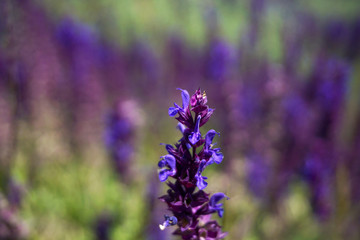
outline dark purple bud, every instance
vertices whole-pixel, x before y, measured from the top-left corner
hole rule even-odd
[[[191,106],[194,108],[198,106],[205,106],[205,105],[207,102],[207,97],[205,92],[203,93],[201,93],[200,87],[191,98],[190,103],[191,101]]]
[[[207,111],[206,111],[200,115],[202,115],[201,124],[200,122],[200,127],[207,123],[207,122],[213,113],[214,111],[214,109],[208,108]]]

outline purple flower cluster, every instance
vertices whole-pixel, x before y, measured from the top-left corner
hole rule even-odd
[[[238,100],[234,101],[232,108],[237,110],[236,115],[237,139],[238,148],[245,157],[246,180],[251,193],[270,209],[275,209],[287,195],[292,183],[301,180],[305,183],[308,193],[309,203],[315,216],[322,221],[328,220],[335,212],[336,201],[334,197],[336,192],[336,178],[337,170],[344,162],[341,146],[338,142],[342,128],[341,122],[343,117],[345,107],[348,82],[351,76],[351,69],[347,62],[330,56],[321,55],[314,59],[315,64],[308,75],[295,77],[291,71],[280,69],[270,63],[263,65],[254,65],[253,70],[244,73],[246,84],[242,83],[239,87]]]
[[[206,94],[199,89],[190,98],[189,93],[185,90],[179,89],[182,93],[182,107],[174,103],[174,107],[169,107],[169,116],[178,116],[175,118],[179,121],[178,128],[184,136],[174,146],[167,144],[166,147],[168,154],[162,157],[158,164],[159,168],[159,177],[160,181],[164,182],[170,177],[174,178],[175,182],[166,182],[170,188],[164,196],[159,198],[168,205],[168,209],[172,212],[174,216],[165,215],[165,222],[160,226],[161,230],[173,225],[177,225],[178,227],[173,234],[178,235],[187,240],[204,239],[208,240],[223,239],[227,234],[221,231],[221,227],[215,220],[211,220],[211,214],[217,212],[221,218],[224,212],[223,204],[218,202],[224,198],[229,199],[224,193],[216,193],[211,196],[202,190],[208,185],[206,181],[207,177],[203,176],[203,172],[206,167],[214,163],[218,164],[222,162],[223,156],[219,148],[213,148],[214,144],[212,143],[215,136],[220,134],[213,130],[209,130],[203,138],[200,129],[209,119],[214,110],[207,106],[207,99]]]

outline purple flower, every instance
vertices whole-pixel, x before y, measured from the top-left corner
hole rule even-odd
[[[171,155],[170,154],[168,155],[163,156],[161,161],[159,161],[158,166],[160,168],[161,168],[159,172],[159,178],[161,182],[166,181],[169,176],[174,176],[176,173],[176,162],[175,158]]]
[[[199,88],[191,98],[186,90],[179,89],[182,91],[182,97],[183,103],[182,108],[175,103],[175,107],[169,109],[169,115],[173,116],[177,115],[176,119],[179,121],[178,128],[183,135],[179,141],[174,146],[167,144],[164,146],[169,154],[162,157],[162,160],[158,163],[159,169],[159,178],[162,182],[167,180],[171,176],[176,182],[166,182],[170,188],[164,196],[159,198],[168,205],[168,209],[172,212],[173,217],[165,216],[165,221],[160,226],[161,230],[174,225],[178,226],[174,233],[187,240],[196,239],[221,239],[225,237],[227,233],[223,233],[218,223],[210,218],[211,214],[217,212],[219,216],[223,216],[223,211],[222,204],[217,203],[226,195],[220,193],[216,194],[210,199],[208,194],[203,191],[209,184],[205,181],[207,177],[201,175],[206,167],[214,163],[219,164],[223,158],[220,148],[213,148],[212,142],[214,137],[219,134],[214,130],[210,130],[203,138],[199,128],[207,122],[213,111],[206,105],[207,99],[205,92],[202,94]],[[202,147],[201,151],[197,151],[198,147]],[[197,192],[196,187],[199,189]]]
[[[135,145],[135,134],[137,125],[136,120],[138,118],[138,114],[136,104],[130,101],[122,101],[117,104],[111,111],[107,116],[104,137],[105,144],[117,173],[123,180],[129,180],[132,175],[130,172],[130,166],[131,160],[133,156]]]
[[[210,208],[211,209],[217,211],[219,217],[223,217],[224,210],[223,208],[223,204],[218,202],[224,198],[229,199],[224,193],[218,192],[220,193],[216,193],[211,196],[209,204]]]
[[[189,102],[189,93],[185,90],[181,90],[183,89],[178,88],[178,90],[182,91],[182,108],[178,105],[175,103],[174,102],[174,107],[170,107],[168,112],[169,114],[169,116],[174,117],[179,111],[186,112],[184,111],[188,108]]]
[[[246,178],[249,190],[257,197],[260,198],[265,198],[267,197],[269,185],[271,177],[271,174],[273,170],[268,162],[269,161],[266,161],[265,157],[258,153],[256,154],[249,154],[249,155],[246,161],[246,170],[247,174]]]
[[[166,227],[176,225],[177,223],[177,218],[175,216],[171,216],[171,217],[167,215],[164,215],[165,220],[162,225],[161,223],[159,226],[161,230],[164,230]]]
[[[215,162],[216,164],[220,164],[222,162],[223,158],[223,154],[219,152],[220,150],[220,148],[218,148],[212,149],[212,141],[216,134],[220,136],[221,135],[214,130],[209,130],[205,137],[204,152],[204,154],[209,155],[211,156],[209,162],[209,164],[211,164]]]
[[[203,159],[200,163],[197,173],[195,176],[196,180],[197,178],[197,182],[196,184],[199,189],[202,190],[208,185],[208,183],[204,181],[208,178],[201,175],[201,174],[205,168],[207,164],[208,163],[204,160]]]
[[[208,52],[208,55],[206,59],[206,73],[205,73],[208,78],[215,81],[220,81],[225,79],[226,78],[229,71],[230,61],[230,56],[231,50],[229,46],[225,41],[219,40],[215,40],[210,43],[210,44]]]
[[[194,132],[192,132],[189,136],[189,140],[192,145],[195,145],[201,138],[201,134],[199,130],[200,120],[201,120],[201,116],[199,115],[197,118],[194,130]]]

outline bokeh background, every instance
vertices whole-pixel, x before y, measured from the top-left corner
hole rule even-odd
[[[181,0],[86,0],[0,0],[0,239],[84,239],[153,240],[172,239],[171,230],[161,231],[157,228],[166,213],[165,205],[156,198],[166,192],[165,184],[160,184],[157,174],[157,162],[166,152],[161,143],[175,143],[181,136],[175,128],[177,122],[168,116],[167,110],[174,102],[181,103],[179,88],[187,89],[191,94],[200,87],[207,92],[209,106],[216,110],[203,132],[213,127],[222,134],[216,139],[225,157],[222,164],[204,171],[209,178],[208,192],[225,192],[231,199],[225,202],[225,217],[219,220],[230,239],[360,239],[360,114],[359,110],[360,68],[360,3],[356,0],[243,0],[201,1]]]

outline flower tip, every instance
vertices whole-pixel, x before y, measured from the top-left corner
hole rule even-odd
[[[163,224],[159,224],[159,226],[160,230],[164,230],[166,228]]]
[[[164,224],[159,224],[159,228],[162,230],[163,230],[167,227],[176,225],[178,221],[176,217],[175,216],[171,216],[171,217],[167,215],[164,216],[165,220],[163,223]]]

